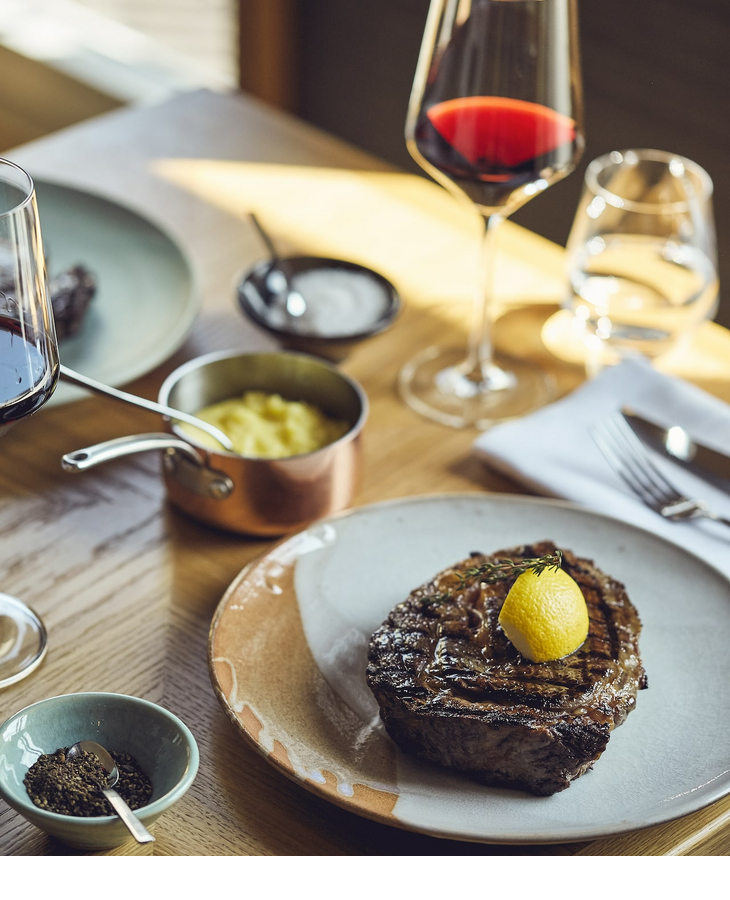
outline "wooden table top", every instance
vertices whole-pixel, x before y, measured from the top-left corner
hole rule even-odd
[[[114,691],[154,700],[180,716],[193,731],[201,753],[200,773],[187,795],[154,825],[157,843],[141,848],[129,843],[114,854],[207,855],[585,854],[590,855],[724,854],[730,851],[730,799],[675,822],[607,840],[552,846],[493,846],[438,839],[377,824],[332,805],[284,778],[240,738],[215,697],[208,674],[206,648],[210,621],[227,586],[248,562],[268,549],[272,542],[216,533],[168,506],[156,456],[132,457],[76,477],[61,472],[61,455],[108,438],[158,429],[158,417],[96,396],[69,404],[49,406],[5,436],[0,444],[0,572],[3,590],[22,597],[42,615],[49,630],[49,654],[37,673],[0,693],[0,720],[44,697],[79,691]],[[357,260],[379,270],[399,287],[406,308],[393,329],[356,347],[342,367],[362,383],[372,403],[365,444],[365,475],[355,505],[411,495],[461,491],[524,491],[476,462],[470,451],[476,432],[451,430],[418,417],[401,402],[395,387],[398,369],[412,353],[449,329],[455,336],[466,335],[478,222],[439,188],[418,177],[403,174],[330,137],[247,98],[201,91],[180,96],[157,107],[131,108],[108,114],[27,145],[8,155],[40,177],[103,193],[163,223],[189,254],[200,278],[203,308],[186,344],[169,360],[129,388],[153,400],[164,377],[184,360],[216,349],[273,349],[277,345],[244,321],[233,303],[235,276],[265,254],[246,214],[255,210],[287,250]],[[542,325],[561,303],[562,249],[508,222],[501,233],[497,291],[503,309],[496,340],[516,352],[535,356],[553,371],[564,393],[584,380],[582,366],[550,355],[540,340]],[[708,322],[685,349],[663,362],[663,366],[730,402],[730,333]],[[0,852],[5,855],[61,855],[75,853],[43,835],[0,801]]]

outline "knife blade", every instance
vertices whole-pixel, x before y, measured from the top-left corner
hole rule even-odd
[[[694,440],[685,429],[677,425],[666,428],[638,415],[630,409],[625,408],[621,411],[624,418],[637,436],[648,446],[665,457],[683,465],[697,475],[715,484],[725,491],[730,491],[730,456],[701,444]]]

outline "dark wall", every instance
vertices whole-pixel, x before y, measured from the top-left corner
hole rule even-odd
[[[730,285],[730,174],[727,159],[730,148],[730,116],[727,93],[730,82],[730,2],[726,0],[579,0],[586,114],[586,151],[578,172],[538,196],[514,215],[515,221],[564,245],[581,190],[583,172],[590,159],[610,150],[644,146],[686,155],[706,168],[714,180],[721,284]],[[302,0],[300,10],[300,55],[298,81],[298,113],[310,121],[410,171],[419,171],[405,150],[403,130],[410,89],[429,0]],[[730,327],[730,287],[716,320]]]

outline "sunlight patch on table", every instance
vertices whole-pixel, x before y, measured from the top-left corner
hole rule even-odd
[[[162,159],[153,164],[155,174],[243,220],[251,210],[258,215],[284,252],[345,258],[371,267],[390,279],[408,300],[423,306],[446,301],[471,301],[476,281],[480,223],[474,212],[439,187],[419,176],[325,168],[193,159]],[[560,303],[563,290],[562,249],[508,221],[500,233],[495,289],[500,303]]]

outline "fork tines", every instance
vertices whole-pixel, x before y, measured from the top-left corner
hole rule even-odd
[[[594,425],[592,435],[603,455],[626,484],[647,505],[656,509],[685,499],[679,493],[656,467],[647,450],[620,414],[616,413]]]

